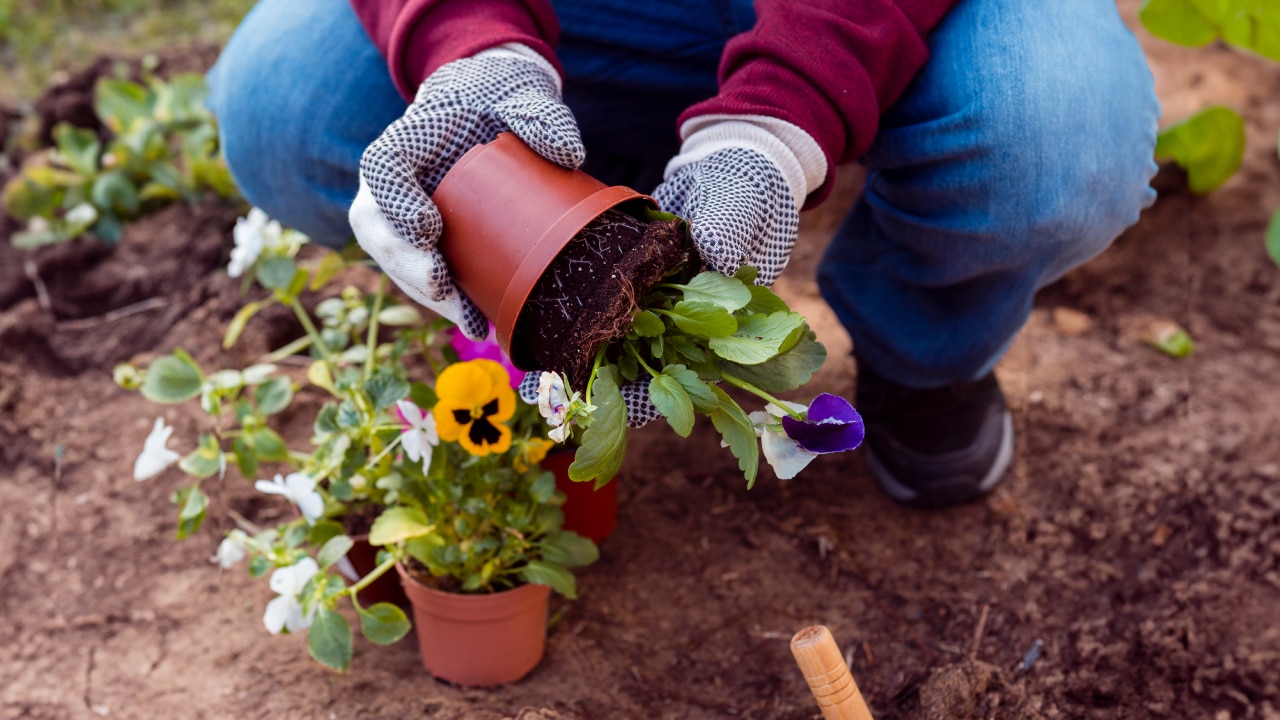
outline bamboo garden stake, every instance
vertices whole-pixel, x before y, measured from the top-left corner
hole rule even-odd
[[[819,624],[800,630],[791,640],[791,650],[826,720],[872,720],[872,716],[829,629]]]

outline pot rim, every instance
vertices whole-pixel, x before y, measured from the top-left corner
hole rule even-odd
[[[434,616],[462,622],[490,622],[520,614],[532,603],[546,602],[552,590],[549,586],[529,583],[495,593],[477,594],[449,593],[425,585],[412,576],[401,562],[397,562],[396,567],[410,601],[416,610],[425,611]]]

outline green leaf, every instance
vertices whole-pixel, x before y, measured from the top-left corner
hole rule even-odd
[[[352,655],[352,634],[348,621],[336,611],[321,607],[317,612],[307,636],[308,646],[311,656],[323,665],[332,669],[344,671],[348,668]]]
[[[545,503],[549,501],[556,491],[555,476],[549,472],[540,473],[531,484],[529,490],[530,495],[537,503]]]
[[[147,370],[146,378],[141,388],[141,394],[149,400],[163,404],[172,404],[186,401],[199,395],[204,378],[199,368],[186,353],[161,357],[154,361]]]
[[[120,241],[123,231],[123,226],[119,218],[111,214],[104,213],[92,229],[93,234],[106,243],[110,245],[114,245]]]
[[[339,252],[328,252],[321,259],[311,279],[309,287],[313,291],[318,290],[326,284],[340,271],[345,268],[347,264],[345,259]]]
[[[371,642],[381,645],[390,645],[402,639],[411,629],[411,624],[403,611],[398,607],[390,603],[382,602],[367,608],[361,608],[359,613],[362,633]]]
[[[327,568],[342,559],[354,545],[354,541],[346,535],[340,535],[329,538],[323,545],[317,555],[317,560],[321,568]]]
[[[1280,267],[1280,209],[1278,209],[1273,216],[1269,224],[1266,235],[1265,246],[1269,256],[1276,265]]]
[[[414,382],[410,384],[409,399],[416,405],[424,410],[428,410],[434,407],[438,400],[438,398],[434,390],[431,386],[421,382]]]
[[[665,325],[659,317],[650,311],[644,310],[640,310],[634,315],[632,328],[640,337],[655,337],[663,334],[665,330]]]
[[[666,374],[660,374],[651,378],[649,385],[649,395],[654,405],[667,420],[674,431],[681,437],[689,437],[693,428],[695,417],[691,398],[677,379]]]
[[[746,284],[734,277],[727,277],[715,271],[704,271],[693,278],[683,289],[685,301],[704,302],[716,305],[730,312],[741,309],[751,301],[752,295]]]
[[[288,407],[293,397],[292,381],[286,376],[278,376],[254,388],[253,394],[254,400],[260,412],[266,415],[271,415],[279,412]]]
[[[595,480],[597,487],[603,486],[616,475],[622,464],[626,451],[626,430],[627,410],[620,390],[610,372],[602,372],[596,377],[592,390],[592,402],[596,407],[590,426],[583,435],[582,442],[569,469],[569,476],[572,481],[579,482]]]
[[[1145,0],[1139,12],[1139,18],[1144,27],[1154,35],[1170,42],[1184,46],[1197,47],[1209,44],[1218,38],[1219,32],[1217,25],[1200,11],[1192,0]]]
[[[758,269],[753,266],[743,264],[733,276],[748,286],[753,285],[758,275]]]
[[[759,459],[759,447],[753,425],[747,415],[735,401],[723,391],[715,387],[710,387],[720,401],[718,409],[709,414],[713,424],[731,450],[732,454],[739,460],[739,468],[743,471],[749,489],[753,486],[758,469]]]
[[[586,566],[595,562],[599,557],[598,547],[589,539],[571,531],[561,531],[550,535],[543,541],[542,546],[544,559],[569,568]]]
[[[560,564],[552,562],[531,560],[521,571],[521,576],[526,582],[548,586],[568,599],[576,599],[576,584],[572,573]]]
[[[810,379],[822,366],[826,358],[826,348],[816,341],[816,336],[810,329],[791,350],[767,362],[756,365],[741,365],[727,362],[723,366],[724,370],[760,389],[770,393],[778,393],[796,389],[807,383]]]
[[[196,450],[180,460],[179,466],[182,471],[199,479],[205,479],[224,470],[226,462],[225,456],[216,437],[210,434],[202,434],[199,438],[199,444]]]
[[[283,291],[287,289],[293,280],[296,270],[296,263],[292,258],[285,256],[271,256],[260,262],[257,269],[257,279],[263,287],[274,290]]]
[[[234,439],[232,449],[235,455],[236,464],[243,477],[247,479],[254,479],[257,473],[258,465],[257,456],[247,437],[243,435]]]
[[[83,180],[80,176],[45,166],[29,168],[5,185],[3,195],[3,204],[8,213],[21,220],[28,220],[37,216],[51,219],[62,204],[68,187],[79,185]]]
[[[315,434],[322,435],[326,435],[334,433],[338,431],[337,416],[338,407],[336,403],[331,402],[324,405],[317,414],[314,426]]]
[[[270,461],[284,461],[289,459],[289,451],[284,441],[274,430],[264,427],[260,427],[241,437],[246,437],[259,460]]]
[[[1235,111],[1224,106],[1216,105],[1207,108],[1188,119],[1165,128],[1158,136],[1156,154],[1159,159],[1172,159],[1187,171],[1189,188],[1195,193],[1204,195],[1227,181],[1241,165],[1244,153],[1245,135],[1243,120]]]
[[[109,210],[115,214],[130,217],[135,216],[139,211],[141,200],[137,188],[121,171],[111,171],[100,175],[94,180],[90,195],[93,205],[102,210]]]
[[[101,146],[96,133],[91,130],[79,128],[64,122],[56,125],[52,134],[60,158],[73,170],[84,175],[93,176],[98,170],[98,162],[101,151]]]
[[[696,373],[680,363],[663,367],[662,374],[677,380],[689,397],[695,411],[703,414],[710,413],[718,407],[719,401],[706,382],[700,379]]]
[[[345,534],[342,524],[334,520],[322,519],[310,527],[307,542],[314,546],[322,546],[331,539]]]
[[[96,84],[94,107],[97,115],[116,135],[120,135],[138,119],[151,119],[155,99],[153,94],[142,86],[125,80],[103,79]]]
[[[670,312],[676,325],[683,331],[692,335],[707,338],[723,337],[731,335],[737,330],[737,321],[730,312],[719,306],[710,303],[697,301],[680,301]]]
[[[388,408],[409,395],[411,388],[410,383],[388,372],[378,372],[372,376],[364,389],[372,402],[375,412]]]
[[[369,543],[376,546],[388,545],[431,534],[435,529],[420,509],[407,507],[392,507],[384,511],[373,523],[369,536]]]
[[[222,343],[223,350],[230,349],[238,339],[247,325],[248,321],[255,315],[274,301],[268,300],[262,301],[252,301],[240,308],[229,324]]]
[[[709,339],[708,347],[724,360],[744,365],[753,365],[765,362],[778,355],[783,345],[794,332],[803,328],[805,324],[803,317],[796,313],[788,311],[782,311],[767,315],[753,315],[741,322],[737,331],[732,336]]]
[[[751,302],[746,305],[745,309],[752,314],[762,313],[766,315],[781,311],[789,311],[788,305],[770,289],[762,286],[752,285],[748,287],[752,295]]]
[[[196,484],[179,492],[180,509],[179,520],[176,530],[178,540],[184,539],[198,530],[205,517],[207,506],[207,498]]]

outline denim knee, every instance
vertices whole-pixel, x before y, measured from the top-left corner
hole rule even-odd
[[[351,235],[346,213],[357,190],[359,155],[406,107],[393,85],[384,61],[365,34],[347,0],[261,0],[243,21],[208,74],[210,109],[218,119],[223,150],[233,178],[248,201],[289,226],[302,231],[321,244],[339,248]]]

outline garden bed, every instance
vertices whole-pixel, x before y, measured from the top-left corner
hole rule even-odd
[[[1158,178],[1161,200],[1113,249],[1044,292],[1027,327],[999,369],[1014,408],[1020,446],[1010,480],[987,502],[945,513],[901,510],[877,491],[857,454],[818,458],[801,480],[782,485],[766,472],[750,492],[711,427],[699,426],[687,442],[658,427],[636,432],[621,482],[619,524],[596,564],[577,572],[582,598],[566,608],[549,633],[547,658],[524,682],[498,690],[459,690],[424,675],[412,639],[388,648],[357,640],[351,673],[331,674],[307,659],[303,637],[271,641],[259,622],[270,591],[239,572],[220,573],[209,561],[230,509],[261,522],[282,510],[236,476],[208,484],[210,528],[176,545],[168,475],[135,484],[129,471],[158,409],[110,382],[113,364],[185,347],[202,362],[219,357],[222,332],[241,302],[238,283],[223,273],[233,215],[218,207],[173,207],[129,227],[114,255],[83,244],[43,250],[35,258],[51,300],[47,311],[21,269],[21,255],[0,242],[0,463],[0,582],[0,717],[181,716],[455,718],[541,717],[813,718],[817,711],[787,648],[792,632],[817,621],[831,627],[878,718],[1197,717],[1269,718],[1280,712],[1280,633],[1275,622],[1280,584],[1280,408],[1273,398],[1280,373],[1280,272],[1266,257],[1260,238],[1280,195],[1275,139],[1280,123],[1278,67],[1223,50],[1189,53],[1150,42],[1159,89],[1168,117],[1179,117],[1213,99],[1248,110],[1250,142],[1243,172],[1211,197],[1192,197],[1174,172]],[[810,320],[832,357],[806,392],[852,393],[848,340],[808,280],[838,212],[810,216],[779,293]],[[230,358],[239,366],[300,333],[291,315],[277,307],[251,324]],[[1139,337],[1158,318],[1182,323],[1198,341],[1198,353],[1180,362],[1146,347]],[[322,400],[305,394],[283,415],[285,437],[303,443],[312,430],[304,419]],[[178,437],[195,438],[198,409],[179,405],[164,410]],[[346,281],[372,289],[372,273],[347,270]],[[859,179],[848,173],[839,191],[846,200]]]

